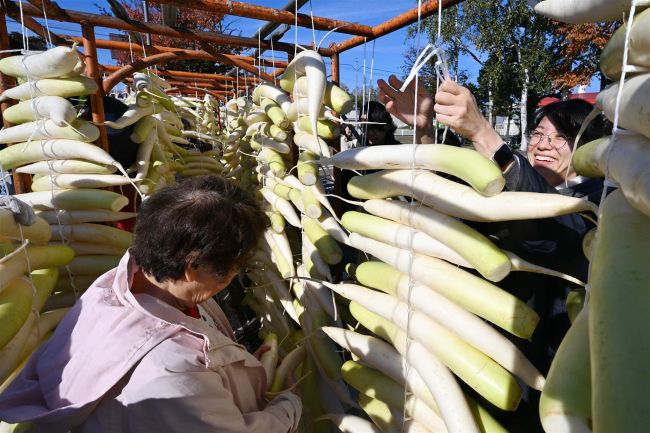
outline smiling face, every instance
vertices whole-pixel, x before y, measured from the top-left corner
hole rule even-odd
[[[576,174],[571,165],[573,142],[572,138],[563,140],[557,135],[561,135],[556,128],[547,117],[544,117],[533,132],[544,136],[539,140],[531,139],[528,148],[528,159],[531,164],[547,181],[552,186],[556,186],[567,180],[574,178]],[[551,135],[551,142],[549,142],[549,135]]]

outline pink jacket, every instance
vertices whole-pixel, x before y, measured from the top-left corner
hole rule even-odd
[[[295,394],[285,393],[266,403],[263,398],[266,381],[265,372],[259,361],[233,340],[233,332],[218,304],[211,300],[201,305],[215,320],[217,330],[201,320],[190,317],[154,297],[143,294],[133,295],[129,289],[137,267],[127,252],[117,268],[100,277],[85,293],[66,316],[47,343],[36,351],[21,374],[0,397],[0,420],[11,423],[29,421],[35,422],[44,433],[64,433],[72,430],[76,433],[174,433],[258,432],[271,433],[290,432],[296,430],[301,414],[301,403]]]

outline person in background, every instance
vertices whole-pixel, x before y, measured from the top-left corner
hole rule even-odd
[[[297,429],[302,407],[300,399],[292,392],[283,392],[267,403],[265,396],[267,379],[265,371],[258,359],[264,349],[251,354],[233,340],[233,332],[223,312],[212,298],[229,284],[255,248],[265,228],[266,217],[252,197],[223,178],[216,176],[197,176],[158,192],[143,202],[136,226],[134,243],[116,268],[101,276],[84,294],[65,317],[49,340],[34,353],[21,373],[0,397],[0,420],[11,423],[32,422],[39,432],[112,433],[183,433],[187,432],[288,433]]]
[[[485,157],[493,160],[502,169],[506,183],[506,190],[546,193],[558,193],[583,198],[598,203],[602,193],[603,183],[601,179],[585,179],[577,176],[571,165],[571,156],[580,127],[593,108],[586,102],[577,100],[560,102],[541,108],[535,115],[529,135],[529,144],[526,156],[511,150],[480,112],[475,99],[469,90],[451,81],[443,82],[435,98],[422,87],[418,89],[418,111],[414,119],[415,87],[412,82],[403,93],[398,91],[402,83],[393,75],[388,82],[379,80],[380,98],[390,113],[409,124],[414,125],[421,143],[433,143],[432,120],[435,111],[437,121],[447,125],[473,144],[474,148]],[[594,225],[580,215],[572,214],[549,219],[492,223],[468,223],[495,242],[502,249],[512,252],[530,262],[572,275],[583,281],[587,280],[588,262],[582,251],[582,238]],[[566,298],[571,291],[582,289],[563,280],[547,276],[522,272],[513,272],[497,285],[523,300],[539,314],[540,321],[530,341],[513,340],[533,364],[546,376],[557,348],[570,326],[566,308]],[[510,432],[543,433],[538,413],[539,392],[522,385],[523,398],[517,411],[511,414],[494,412],[495,416]],[[602,115],[590,123],[580,140],[582,144],[606,135],[611,129],[611,125]]]
[[[391,144],[400,144],[394,135],[396,128],[391,115],[383,104],[375,101],[369,101],[368,108],[363,120],[373,123],[363,125],[365,131],[364,142],[366,146],[384,145]]]
[[[353,127],[350,125],[343,125],[343,132],[340,138],[341,139],[340,143],[340,150],[343,151],[354,148],[358,146],[358,141],[353,132]]]

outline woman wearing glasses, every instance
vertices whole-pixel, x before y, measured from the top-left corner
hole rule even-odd
[[[476,150],[499,165],[505,175],[506,190],[566,194],[598,202],[602,193],[603,179],[584,179],[576,175],[571,165],[571,157],[575,138],[584,120],[592,110],[591,104],[580,100],[563,101],[541,108],[534,117],[526,155],[511,151],[499,135],[482,115],[472,94],[465,88],[451,81],[444,81],[434,99],[424,88],[417,89],[418,113],[414,120],[412,113],[415,100],[413,83],[403,92],[398,91],[402,83],[394,76],[387,83],[380,79],[380,98],[389,112],[409,124],[414,124],[420,143],[433,143],[432,126],[434,111],[438,121],[450,127],[471,142]],[[588,263],[582,252],[582,240],[585,234],[594,225],[575,213],[551,219],[480,224],[468,222],[495,241],[500,248],[510,251],[533,263],[567,273],[586,281]],[[570,325],[566,309],[566,297],[576,287],[555,278],[521,272],[514,272],[497,284],[526,302],[537,311],[541,320],[530,342],[516,341],[526,355],[543,374],[547,373],[556,350]],[[524,396],[515,414],[493,413],[509,432],[543,432],[538,414],[539,392],[523,387]],[[600,137],[611,131],[611,125],[601,116],[592,122],[581,137],[582,144]]]

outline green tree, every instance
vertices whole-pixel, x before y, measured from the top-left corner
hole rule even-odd
[[[477,100],[486,110],[487,117],[493,119],[495,114],[511,117],[516,106],[521,125],[521,146],[526,147],[525,131],[529,115],[539,100],[553,90],[552,69],[557,60],[557,54],[550,50],[553,39],[553,25],[549,20],[536,14],[521,0],[475,0],[459,4],[443,12],[441,34],[450,58],[450,69],[458,70],[460,56],[470,56],[479,63]],[[433,17],[423,24],[430,41],[436,41],[438,32],[438,18]]]

